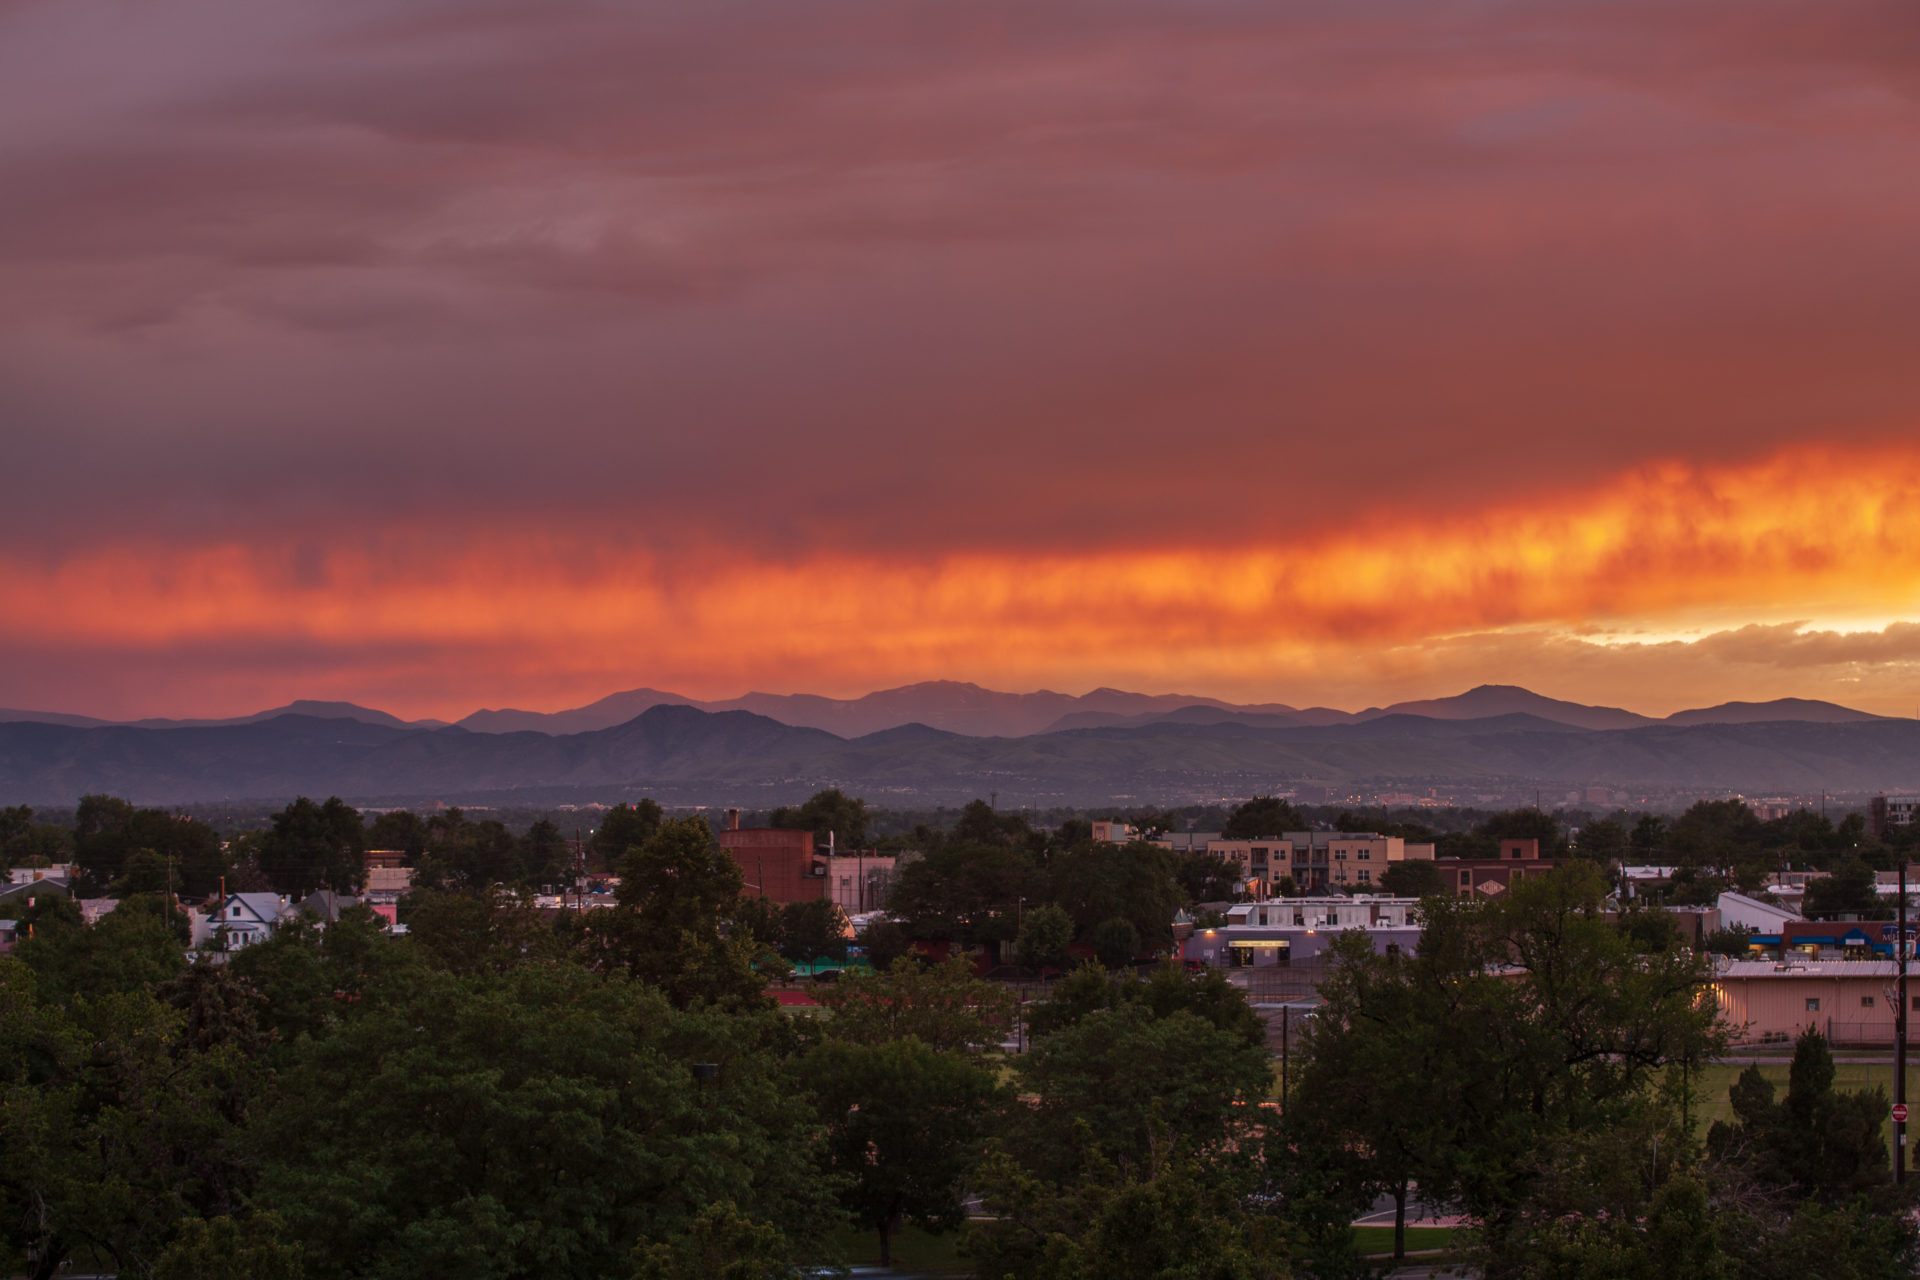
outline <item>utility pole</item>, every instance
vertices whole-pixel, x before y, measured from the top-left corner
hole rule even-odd
[[[1282,1004],[1281,1108],[1284,1115],[1289,1105],[1288,1083],[1289,1063],[1289,1036],[1290,1006]]]
[[[1895,1131],[1894,1176],[1896,1184],[1904,1183],[1906,1168],[1906,1123],[1905,1119],[1907,1046],[1910,1003],[1907,982],[1908,958],[1907,925],[1907,863],[1903,858],[1899,864],[1897,929],[1898,933],[1896,943],[1899,968],[1897,987],[1898,1006],[1895,1023],[1896,1038],[1894,1096],[1896,1107]]]

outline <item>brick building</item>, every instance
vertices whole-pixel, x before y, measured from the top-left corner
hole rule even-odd
[[[1435,861],[1445,884],[1459,896],[1497,896],[1521,878],[1549,873],[1558,865],[1556,860],[1540,858],[1539,840],[1514,838],[1501,840],[1499,857],[1494,859],[1440,858]]]
[[[772,828],[737,828],[737,813],[730,812],[728,826],[718,833],[718,843],[730,853],[741,869],[746,893],[765,897],[781,903],[811,900],[827,896],[828,877],[816,867],[815,838],[812,832]]]

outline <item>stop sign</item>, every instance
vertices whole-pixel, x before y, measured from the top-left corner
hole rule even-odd
[[[1894,1103],[1891,1109],[1892,1118],[1894,1122],[1904,1124],[1908,1117],[1908,1109],[1906,1103]]]

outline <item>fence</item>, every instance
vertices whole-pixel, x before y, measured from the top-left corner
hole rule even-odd
[[[1244,974],[1249,1001],[1258,1004],[1303,999],[1317,994],[1318,985],[1332,973],[1332,966],[1318,959],[1288,966],[1262,966],[1230,971],[1234,974],[1236,982]]]

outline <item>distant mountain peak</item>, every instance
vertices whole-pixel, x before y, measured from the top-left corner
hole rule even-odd
[[[1824,701],[1788,697],[1761,702],[1733,701],[1711,707],[1679,711],[1667,717],[1666,723],[1677,725],[1734,724],[1790,721],[1824,723],[1855,723],[1889,718]]]

